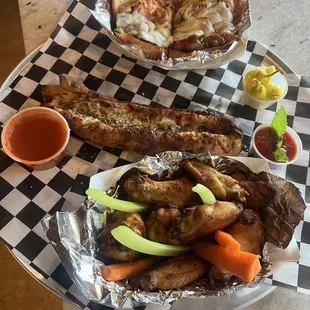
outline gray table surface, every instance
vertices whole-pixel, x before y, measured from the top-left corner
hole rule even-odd
[[[310,0],[252,0],[251,2],[253,23],[250,32],[250,36],[266,45],[286,62],[287,62],[296,73],[310,76],[310,58],[309,54],[310,46]],[[30,52],[46,40],[71,2],[71,0],[19,0],[21,18],[23,30],[26,53]],[[310,296],[286,289],[282,288],[278,288],[272,293],[260,301],[244,309],[247,310],[271,310],[275,309],[284,310],[284,309],[297,310],[310,309]],[[78,308],[67,303],[64,303],[64,310],[77,310]]]

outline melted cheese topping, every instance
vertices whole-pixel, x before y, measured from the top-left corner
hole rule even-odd
[[[233,19],[233,15],[231,11],[231,4],[232,0],[222,0],[218,3],[217,0],[183,0],[181,3],[182,6],[175,15],[174,22],[175,27],[172,39],[171,32],[171,10],[174,7],[175,1],[159,0],[150,0],[146,1],[138,1],[136,8],[132,11],[122,11],[116,15],[116,31],[130,35],[161,47],[167,47],[174,41],[182,40],[194,35],[199,37],[205,35],[216,33],[220,35],[233,32],[235,29],[232,23]],[[161,3],[162,7],[158,5]]]
[[[220,22],[219,22],[213,25],[214,30],[219,33],[232,32],[233,32],[235,28],[233,24],[231,22],[227,21],[222,21]]]
[[[233,15],[230,10],[230,9],[226,7],[226,3],[224,2],[219,2],[210,8],[204,8],[200,10],[197,14],[195,14],[198,19],[205,18],[209,18],[213,24],[226,20],[225,21],[233,22]]]
[[[173,35],[173,39],[177,41],[180,40],[184,39],[192,35],[201,36],[207,33],[213,33],[214,31],[213,25],[209,19],[198,20],[198,19],[192,16],[183,23],[178,27],[176,28],[174,33]]]
[[[161,47],[165,47],[169,46],[172,41],[171,33],[169,29],[165,28],[156,27],[154,23],[148,20],[145,16],[141,14],[136,10],[131,13],[118,13],[116,16],[116,21],[117,31],[121,33],[125,33],[154,44]]]
[[[173,36],[173,40],[177,41],[185,39],[193,35],[200,36],[204,35],[208,35],[214,33],[222,34],[227,33],[234,31],[234,26],[232,23],[233,19],[233,15],[230,9],[225,2],[218,2],[209,8],[209,6],[200,8],[195,12],[195,8],[189,7],[185,8],[187,13],[191,16],[187,18],[180,24],[175,28]],[[181,8],[182,12],[185,12],[184,8]]]

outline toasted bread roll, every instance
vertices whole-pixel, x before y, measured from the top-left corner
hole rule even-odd
[[[101,145],[134,151],[141,154],[154,154],[169,150],[180,151],[187,151],[193,153],[209,152],[213,154],[226,155],[238,155],[242,148],[242,131],[227,118],[214,113],[208,112],[159,108],[154,108],[128,102],[124,103],[88,90],[84,85],[63,75],[60,79],[60,88],[48,85],[43,87],[42,92],[44,101],[43,105],[54,109],[65,117],[72,131],[82,138]]]

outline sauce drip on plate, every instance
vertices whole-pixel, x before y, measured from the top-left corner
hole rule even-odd
[[[50,157],[59,151],[65,142],[66,138],[66,127],[59,121],[55,118],[51,116],[43,114],[38,114],[36,115],[29,116],[23,119],[15,125],[10,135],[9,144],[12,153],[17,157],[23,160],[32,161],[37,161],[49,158]]]
[[[271,127],[264,127],[257,132],[254,138],[254,141],[256,146],[258,150],[263,156],[272,161],[276,162],[273,153],[275,149],[276,143],[276,137],[275,135],[270,128]],[[287,132],[286,131],[282,137],[283,142],[281,147],[286,150],[287,155],[290,162],[296,155],[297,151],[297,147],[296,143],[291,135]]]

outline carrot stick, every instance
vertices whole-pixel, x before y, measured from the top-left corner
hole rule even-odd
[[[232,253],[237,252],[240,250],[241,246],[238,242],[238,241],[234,239],[231,235],[225,232],[218,230],[217,230],[214,237],[215,237],[215,239],[220,245],[222,247],[226,250],[232,252]]]
[[[107,281],[117,281],[123,279],[132,277],[150,268],[154,263],[158,261],[158,258],[146,258],[148,259],[143,259],[132,262],[118,264],[110,265],[102,267],[102,271],[104,279]]]
[[[258,256],[251,253],[240,251],[241,250],[235,251],[236,247],[237,249],[235,242],[232,242],[232,245],[229,245],[229,240],[223,235],[217,233],[218,241],[223,243],[219,245],[214,245],[210,243],[201,241],[202,242],[196,242],[192,247],[193,252],[195,253],[203,259],[210,262],[216,266],[225,270],[240,278],[249,283],[253,281],[255,277],[261,269],[260,262]],[[234,239],[233,237],[230,238]]]

